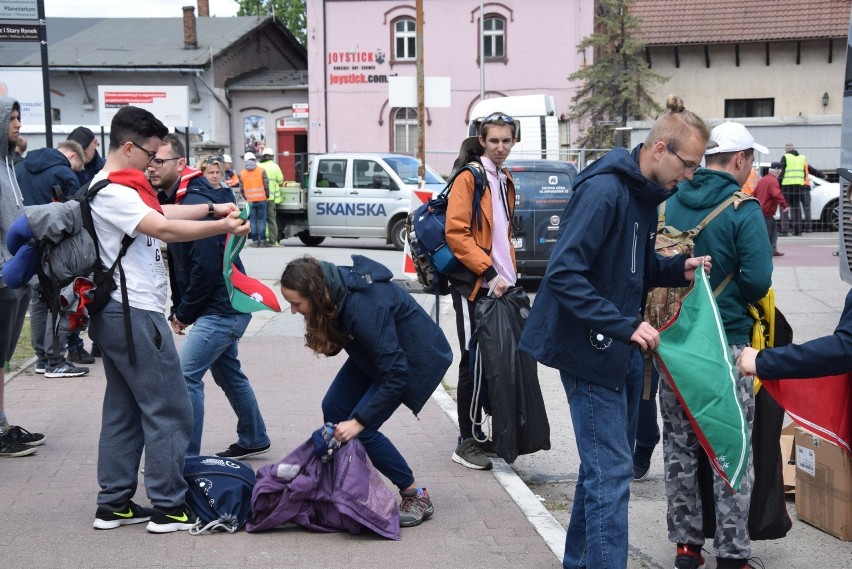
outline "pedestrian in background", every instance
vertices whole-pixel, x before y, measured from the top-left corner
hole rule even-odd
[[[316,353],[332,357],[344,349],[349,356],[332,382],[322,402],[323,422],[335,424],[334,438],[343,444],[358,436],[375,468],[398,487],[401,495],[400,525],[404,527],[416,526],[433,515],[434,508],[426,488],[418,486],[410,467],[391,441],[378,430],[402,404],[417,415],[440,382],[452,361],[452,351],[441,329],[409,294],[392,282],[393,274],[387,267],[360,255],[353,255],[352,267],[339,266],[307,256],[293,260],[284,269],[280,282],[283,298],[290,303],[292,314],[303,314],[306,323],[305,344]]]
[[[763,215],[772,251],[774,256],[781,256],[785,254],[777,249],[778,230],[776,221],[774,217],[780,207],[781,213],[789,213],[789,208],[781,190],[777,177],[780,172],[781,166],[780,162],[772,162],[766,176],[761,178],[753,194],[760,202]]]
[[[271,147],[267,147],[262,150],[260,164],[267,176],[268,184],[267,213],[266,224],[266,235],[271,246],[279,246],[279,233],[277,223],[277,205],[283,200],[282,187],[284,181],[284,177],[280,168],[275,159],[275,152]]]
[[[42,205],[57,201],[66,201],[75,195],[80,188],[76,172],[81,171],[84,165],[84,151],[80,144],[72,140],[63,140],[55,148],[45,148],[32,151],[16,166],[16,174],[26,205]],[[89,368],[75,365],[72,360],[87,360],[92,364],[95,360],[87,353],[78,352],[82,341],[77,332],[77,341],[69,341],[70,333],[56,330],[56,342],[54,342],[54,331],[51,307],[52,299],[43,297],[41,285],[33,285],[33,297],[30,304],[31,343],[37,359],[33,370],[50,378],[80,377],[89,374]],[[66,359],[66,344],[69,348]]]
[[[266,239],[267,202],[269,194],[269,181],[265,170],[259,167],[254,153],[246,152],[244,156],[245,167],[239,175],[242,193],[250,208],[249,215],[251,233],[252,247],[267,247],[268,243]]]

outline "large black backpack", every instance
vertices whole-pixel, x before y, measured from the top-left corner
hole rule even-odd
[[[90,315],[99,313],[108,302],[111,294],[117,287],[113,278],[115,271],[119,271],[125,327],[130,363],[135,365],[135,350],[133,342],[125,275],[120,262],[134,240],[128,234],[124,236],[115,262],[109,267],[104,266],[101,260],[98,240],[93,221],[90,202],[99,191],[111,183],[107,178],[85,186],[71,199],[79,204],[82,226],[70,231],[56,243],[44,240],[39,243],[39,261],[37,275],[42,291],[42,298],[49,306],[52,318],[53,354],[59,353],[58,338],[58,325],[62,310],[61,292],[80,277],[89,279],[95,287],[86,293],[87,297],[86,311]]]

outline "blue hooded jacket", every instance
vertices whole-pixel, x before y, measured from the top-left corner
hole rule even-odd
[[[417,415],[443,378],[452,361],[452,351],[442,330],[413,298],[410,294],[392,282],[393,274],[387,267],[364,256],[352,255],[353,267],[336,267],[341,280],[326,278],[333,295],[338,300],[338,321],[351,334],[351,339],[344,347],[351,361],[365,374],[379,384],[379,388],[368,404],[356,406],[353,415],[362,425],[375,426],[377,417],[385,410],[402,402]]]
[[[16,165],[15,169],[16,175],[24,200],[25,205],[43,205],[54,201],[53,185],[59,186],[66,199],[73,197],[78,191],[80,187],[77,176],[73,170],[67,157],[57,149],[51,148],[43,148],[29,152],[25,158]]]
[[[225,239],[224,234],[188,242],[172,243],[168,245],[168,262],[172,304],[169,316],[176,316],[183,324],[193,324],[200,316],[214,314],[238,314],[231,305],[222,271]],[[234,203],[233,190],[224,187],[214,188],[202,175],[191,179],[187,187],[187,191],[180,204],[187,205],[214,203]],[[238,262],[238,268],[244,272],[242,264]]]
[[[625,385],[631,349],[630,337],[641,322],[644,302],[650,286],[686,286],[683,255],[666,259],[654,253],[658,205],[674,193],[643,177],[638,164],[640,144],[630,153],[624,148],[616,148],[581,172],[575,182],[575,191],[562,216],[559,236],[521,338],[520,348],[545,365],[565,371],[582,380],[619,390]]]

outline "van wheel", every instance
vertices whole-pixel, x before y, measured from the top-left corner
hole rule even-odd
[[[390,241],[396,249],[400,251],[404,250],[405,243],[407,236],[406,220],[404,217],[397,220],[392,226],[390,233]]]
[[[321,237],[311,236],[308,231],[303,231],[298,234],[299,239],[304,245],[312,247],[320,245],[325,239],[325,237]]]

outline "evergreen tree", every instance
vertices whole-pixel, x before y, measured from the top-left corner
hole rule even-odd
[[[306,47],[306,6],[303,0],[236,0],[240,6],[236,16],[262,16],[274,14],[302,45]]]
[[[651,97],[647,89],[652,83],[665,82],[668,78],[651,71],[644,57],[644,46],[640,38],[640,21],[629,12],[634,0],[596,0],[595,32],[581,41],[576,48],[581,52],[592,47],[594,62],[571,74],[568,79],[582,83],[572,100],[570,115],[572,119],[578,121],[581,131],[579,146],[589,148],[610,148],[614,146],[614,127],[625,126],[628,120],[638,120],[658,114],[663,109]]]

